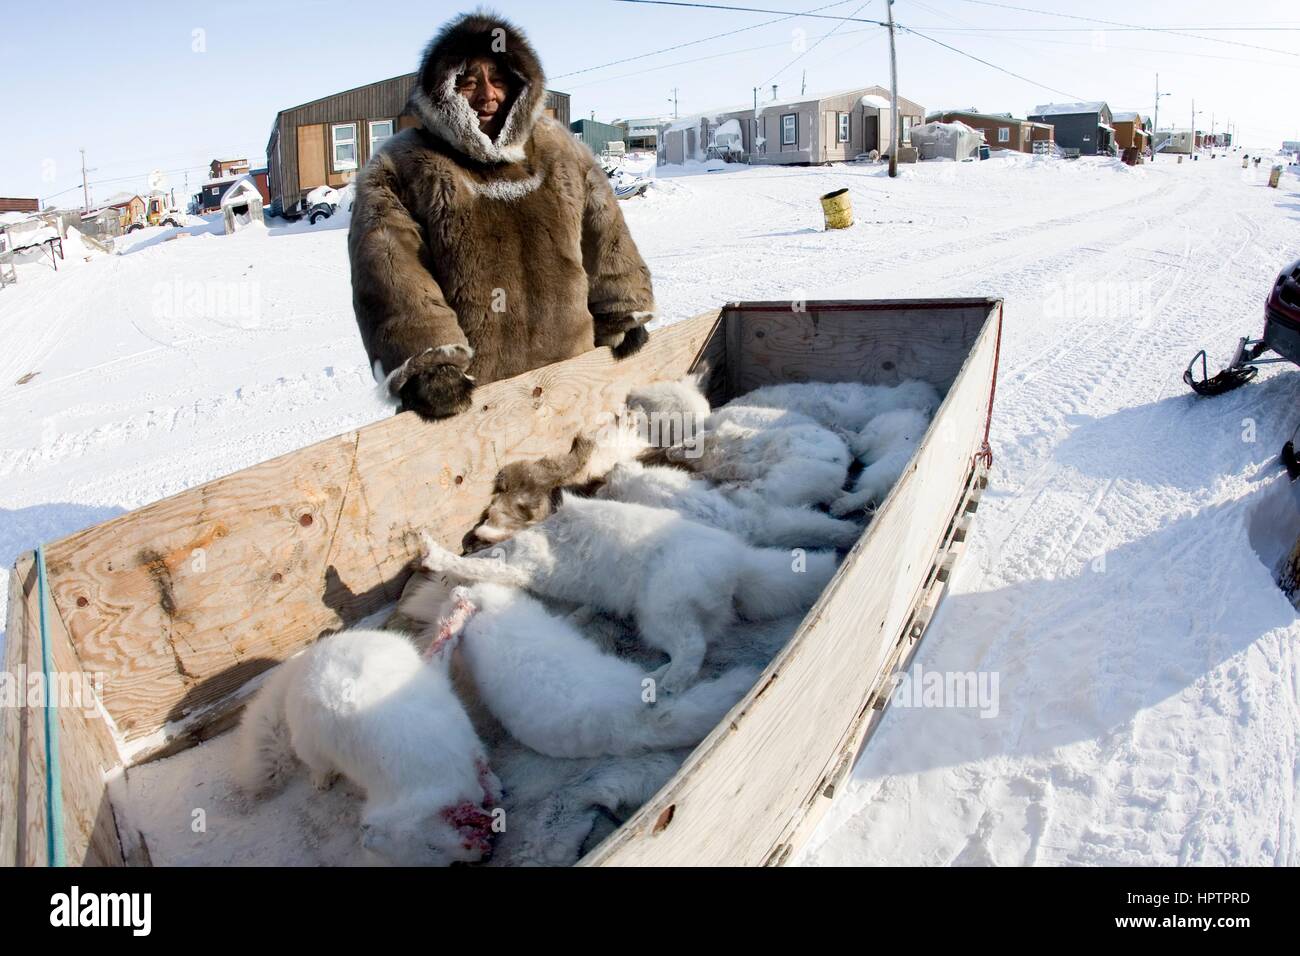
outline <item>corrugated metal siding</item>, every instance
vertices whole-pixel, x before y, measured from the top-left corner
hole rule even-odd
[[[34,198],[30,199],[26,198],[0,198],[0,212],[35,212],[39,210],[39,200]]]
[[[621,127],[592,120],[577,120],[570,124],[571,131],[597,155],[603,152],[608,142],[617,141],[624,141],[625,134]]]

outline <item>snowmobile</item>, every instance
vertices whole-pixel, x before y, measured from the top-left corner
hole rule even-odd
[[[1259,365],[1286,362],[1300,365],[1300,259],[1282,269],[1265,303],[1265,324],[1260,338],[1241,337],[1230,365],[1212,377],[1208,376],[1206,353],[1202,348],[1190,361],[1183,375],[1184,382],[1200,396],[1215,396],[1235,389],[1252,380],[1257,374]],[[1293,442],[1288,440],[1280,456],[1293,481],[1300,476],[1300,461],[1296,455]],[[1267,352],[1276,353],[1271,357],[1264,357]],[[1200,378],[1196,376],[1198,363]]]
[[[1211,378],[1207,374],[1205,349],[1198,351],[1185,370],[1183,379],[1198,395],[1207,396],[1223,394],[1249,382],[1258,372],[1257,365],[1286,362],[1300,365],[1300,259],[1285,268],[1279,275],[1266,301],[1264,331],[1259,339],[1244,337],[1239,340],[1233,359],[1227,367]],[[1276,357],[1260,357],[1269,351],[1276,352]],[[1199,362],[1200,379],[1194,375]]]

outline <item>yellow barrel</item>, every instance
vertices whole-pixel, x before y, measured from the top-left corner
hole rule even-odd
[[[853,223],[851,200],[847,188],[842,188],[823,195],[820,200],[823,210],[826,230],[849,228]]]
[[[1274,165],[1271,170],[1268,183],[1269,187],[1276,188],[1279,186],[1283,168],[1281,165]]]

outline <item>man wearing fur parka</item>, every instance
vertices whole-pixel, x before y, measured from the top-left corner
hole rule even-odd
[[[429,419],[450,416],[469,407],[472,387],[518,374],[608,344],[620,359],[642,347],[654,306],[649,272],[631,238],[609,182],[590,151],[560,123],[542,114],[546,84],[538,57],[519,28],[493,15],[464,15],[446,25],[426,49],[408,107],[423,124],[389,138],[358,176],[349,239],[354,309],[362,338],[376,374],[403,405]]]

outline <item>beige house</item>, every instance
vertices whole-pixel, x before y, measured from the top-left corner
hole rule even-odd
[[[879,85],[817,96],[759,103],[757,113],[752,106],[728,109],[688,117],[665,124],[660,133],[659,164],[679,164],[689,160],[702,161],[709,158],[713,132],[730,119],[740,121],[745,160],[752,164],[817,164],[848,160],[874,150],[886,155],[889,150],[891,109],[888,90]],[[910,127],[924,123],[925,109],[919,104],[899,96],[900,142],[910,143]]]

